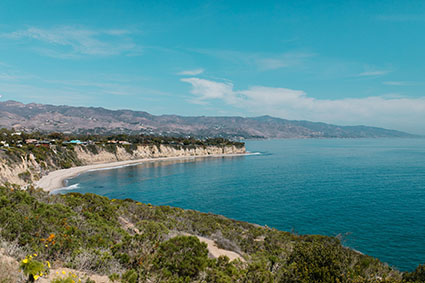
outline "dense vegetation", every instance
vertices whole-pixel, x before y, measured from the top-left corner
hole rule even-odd
[[[80,134],[82,135],[74,134],[66,134],[58,132],[47,133],[33,132],[29,133],[23,132],[18,135],[14,134],[14,131],[2,128],[4,129],[0,129],[0,141],[5,141],[11,145],[15,145],[20,142],[24,143],[28,139],[46,140],[50,141],[54,144],[60,144],[65,141],[78,140],[86,142],[88,141],[99,144],[107,143],[113,141],[124,141],[133,144],[156,145],[180,145],[185,146],[192,145],[213,146],[215,145],[220,146],[233,145],[239,147],[243,147],[244,143],[221,138],[214,138],[198,139],[191,137],[180,137],[151,135],[134,135],[120,134],[102,135]]]
[[[47,262],[54,267],[61,266],[108,275],[112,279],[124,282],[323,282],[423,282],[425,271],[423,266],[418,268],[415,272],[403,274],[383,264],[378,260],[343,247],[336,238],[315,235],[307,236],[297,235],[243,222],[236,221],[220,216],[165,206],[154,206],[130,200],[109,199],[98,195],[72,193],[64,195],[49,195],[43,191],[30,188],[26,191],[12,188],[0,187],[0,238],[7,245],[16,247],[14,253],[10,252],[24,266],[36,260],[26,257],[29,254],[37,255],[37,262],[42,263]],[[227,257],[210,258],[205,244],[200,242],[198,238],[190,235],[203,236],[215,240],[219,247],[237,252],[243,256],[244,261],[238,260],[230,262]],[[43,264],[45,274],[48,268]]]

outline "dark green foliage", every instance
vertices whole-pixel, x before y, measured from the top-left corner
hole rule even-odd
[[[132,269],[130,270],[129,270],[122,275],[122,281],[120,282],[127,283],[137,283],[138,281],[138,275],[136,271]]]
[[[349,258],[346,254],[348,250],[341,246],[336,238],[332,238],[317,236],[310,236],[304,241],[296,243],[293,251],[289,257],[288,262],[290,269],[287,275],[287,281],[306,282],[342,282],[348,271],[346,266],[349,266]]]
[[[197,237],[191,236],[177,236],[165,242],[160,245],[155,258],[154,263],[157,268],[161,270],[162,269],[168,271],[170,275],[176,274],[181,277],[186,278],[184,277],[194,278],[198,276],[200,272],[204,270],[207,264],[208,256],[207,244],[201,243]]]
[[[98,147],[97,149],[96,145],[92,144],[90,144],[85,147],[90,153],[95,154],[95,155],[99,153],[98,151]]]
[[[416,269],[415,271],[408,273],[403,274],[403,280],[406,282],[413,282],[417,283],[421,282],[425,282],[425,265],[419,265]]]
[[[117,150],[117,145],[113,144],[106,144],[105,147],[104,147],[107,152],[111,153],[116,154]]]

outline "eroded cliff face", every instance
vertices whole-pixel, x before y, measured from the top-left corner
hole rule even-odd
[[[204,156],[227,154],[241,154],[245,153],[245,147],[227,146],[192,146],[142,145],[127,147],[118,145],[113,147],[113,150],[98,146],[76,146],[67,150],[72,152],[71,156],[77,157],[66,162],[67,166],[71,166],[86,165],[119,161],[132,160],[148,158],[171,157]],[[56,149],[52,148],[48,153],[45,161],[40,161],[36,159],[34,155],[30,153],[25,156],[22,156],[12,159],[5,154],[1,155],[0,164],[0,185],[7,183],[23,186],[29,185],[40,179],[40,177],[47,174],[51,171],[64,168],[64,164],[63,159],[59,161],[56,158],[58,153]]]
[[[26,157],[21,157],[20,160],[9,160],[6,158],[0,158],[0,184],[7,184],[5,183],[16,184],[22,186],[30,184],[39,179],[40,175],[43,170],[42,166],[35,160],[34,155],[31,154]]]
[[[129,151],[125,147],[117,146],[115,152],[106,151],[105,149],[100,150],[96,153],[91,152],[85,147],[76,147],[75,150],[79,159],[85,165],[100,163],[149,158],[170,157],[201,156],[225,154],[241,154],[245,153],[245,147],[239,148],[232,146],[226,146],[222,147],[218,146],[209,146],[177,147],[161,145],[160,146],[150,145],[139,145],[136,149]]]

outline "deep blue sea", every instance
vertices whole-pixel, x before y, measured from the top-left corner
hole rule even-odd
[[[344,244],[364,253],[378,258],[401,270],[413,270],[419,263],[425,263],[425,139],[293,139],[289,140],[246,141],[247,150],[260,154],[238,157],[189,159],[185,162],[152,162],[141,165],[89,172],[68,181],[67,191],[90,192],[114,198],[129,198],[156,205],[167,205],[224,215],[228,217],[301,234],[343,235]]]

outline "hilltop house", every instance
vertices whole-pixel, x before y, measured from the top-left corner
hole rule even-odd
[[[38,142],[36,139],[26,139],[25,142],[27,144],[34,144]]]
[[[63,142],[63,144],[67,144],[80,145],[86,145],[87,143],[88,142],[83,142],[79,140],[73,140],[69,141]]]

